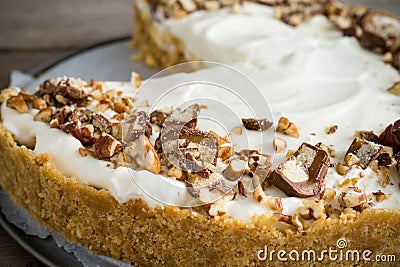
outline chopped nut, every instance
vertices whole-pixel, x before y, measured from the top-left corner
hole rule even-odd
[[[285,139],[279,137],[275,137],[273,140],[274,151],[275,150],[277,152],[281,152],[285,150],[287,146],[287,144],[286,140],[283,140]]]
[[[232,134],[238,135],[242,135],[242,127],[236,127],[232,130]]]
[[[11,97],[7,99],[6,104],[7,107],[14,109],[19,113],[28,113],[29,111],[28,107],[26,103],[21,94],[16,95],[18,96],[11,96]]]
[[[89,124],[78,128],[74,128],[72,131],[72,135],[80,141],[83,146],[89,146],[94,144],[96,140],[95,141],[94,134],[94,129],[93,125]]]
[[[278,132],[280,132],[292,137],[298,138],[299,137],[299,133],[297,127],[294,123],[289,121],[287,118],[283,117],[282,116],[279,120],[277,129],[275,130]]]
[[[238,179],[243,175],[245,170],[247,166],[247,161],[236,158],[238,159],[233,159],[222,173],[224,177],[231,181],[234,181]]]
[[[84,148],[80,148],[79,147],[78,152],[82,157],[86,157],[88,154],[88,150]]]
[[[329,134],[334,134],[337,130],[338,129],[338,125],[332,125],[334,126],[330,126],[326,131],[326,134],[331,135]]]
[[[400,81],[395,83],[394,83],[392,87],[388,88],[387,91],[398,96],[400,96]]]
[[[54,105],[54,100],[56,100],[58,104],[64,105],[68,103],[76,103],[78,106],[82,106],[86,105],[88,98],[88,84],[80,79],[65,77],[61,77],[63,78],[50,79],[43,82],[39,87],[39,90],[34,94],[38,97],[43,97],[49,105]]]
[[[94,145],[95,153],[96,156],[100,158],[109,158],[111,157],[122,148],[122,144],[117,140],[109,134],[103,133],[101,136]]]
[[[34,98],[32,104],[33,108],[41,110],[47,107],[47,104],[45,100],[41,98]]]
[[[323,192],[321,194],[321,199],[328,201],[333,201],[335,196],[336,196],[336,191],[333,189],[329,188],[325,188]]]
[[[17,89],[13,88],[7,88],[0,90],[0,103],[4,103],[5,102],[10,98],[18,95],[18,93]]]
[[[136,72],[132,72],[131,75],[131,82],[134,86],[135,88],[139,88],[141,85],[141,80],[140,75]]]
[[[226,214],[227,213],[227,209],[224,201],[219,201],[212,203],[209,208],[209,215],[213,216],[214,217],[218,216],[222,216]]]
[[[41,121],[47,123],[49,123],[51,120],[53,113],[53,112],[52,108],[48,107],[42,109],[34,116],[34,120],[37,121]]]
[[[316,219],[323,217],[325,217],[325,210],[324,201],[322,200],[308,199],[303,199],[302,204],[297,210],[299,214],[303,219],[308,220],[313,218]]]
[[[109,130],[112,124],[111,123],[107,118],[100,114],[93,114],[92,118],[92,122],[93,126],[99,129],[100,129],[101,132],[109,132]]]
[[[373,194],[376,198],[376,201],[379,203],[384,201],[390,199],[391,195],[387,194],[386,194],[383,192],[379,190],[377,192],[373,192]]]
[[[163,124],[165,120],[168,115],[168,113],[162,111],[156,110],[150,114],[150,122],[157,125],[157,126],[162,127]]]
[[[356,187],[351,187],[346,189],[340,194],[338,198],[339,204],[343,207],[348,208],[352,208],[367,202],[367,198],[365,192],[361,190]]]
[[[344,161],[346,165],[346,166],[351,167],[360,163],[360,159],[352,153],[350,153],[345,156]]]
[[[338,174],[342,176],[346,175],[350,169],[350,167],[348,166],[342,165],[344,164],[339,163],[338,165],[337,163],[336,169]]]
[[[167,175],[170,177],[174,177],[178,180],[182,180],[181,181],[186,179],[187,177],[186,173],[181,169],[176,167],[173,167],[168,170]]]
[[[156,173],[161,173],[161,163],[157,153],[147,137],[144,135],[140,135],[138,139],[134,141],[131,145],[125,148],[126,154],[130,157],[142,168],[151,172]]]

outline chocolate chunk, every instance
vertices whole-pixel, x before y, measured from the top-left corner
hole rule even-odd
[[[165,119],[164,123],[166,126],[177,125],[181,126],[185,126],[188,128],[196,128],[197,124],[197,120],[200,112],[200,107],[198,104],[194,104],[181,111],[179,108],[174,109],[170,115]]]
[[[368,165],[378,157],[383,150],[382,146],[378,144],[358,138],[355,138],[352,143],[348,149],[346,153],[346,156],[351,154],[358,158],[360,166],[364,169],[366,169]]]
[[[398,120],[393,124],[388,125],[384,131],[379,135],[378,139],[378,143],[385,146],[389,146],[393,148],[393,153],[397,153],[400,149],[400,120]]]
[[[327,173],[330,162],[328,153],[322,149],[306,143],[303,143],[295,153],[294,155],[284,162],[279,165],[268,177],[268,181],[273,185],[277,187],[289,196],[307,197],[316,195],[320,192],[322,183]]]
[[[372,50],[379,52],[383,52],[385,49],[385,39],[373,33],[367,32],[363,32],[363,33],[359,39],[361,46],[367,49]]]
[[[378,136],[372,131],[359,131],[358,133],[358,137],[365,140],[375,143],[376,143],[380,142],[378,140]]]
[[[264,131],[270,128],[273,124],[272,122],[265,118],[261,119],[249,118],[242,118],[242,122],[245,128],[249,130],[262,131]]]
[[[383,166],[387,167],[391,165],[392,163],[392,159],[391,155],[387,152],[383,152],[377,157],[378,165],[379,166]]]

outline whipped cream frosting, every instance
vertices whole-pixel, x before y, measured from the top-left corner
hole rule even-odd
[[[287,141],[288,149],[295,150],[304,141],[314,144],[321,142],[331,147],[336,155],[332,162],[341,161],[357,130],[372,130],[379,133],[389,124],[399,118],[398,97],[386,92],[387,88],[400,79],[398,72],[382,62],[379,56],[362,49],[354,38],[343,37],[323,16],[314,17],[310,22],[294,28],[274,19],[271,7],[245,2],[242,13],[231,13],[227,10],[212,12],[196,12],[180,20],[168,19],[156,25],[160,31],[168,31],[185,43],[187,54],[203,60],[211,60],[231,65],[252,79],[268,102],[275,122],[283,115],[299,126],[300,138],[294,138],[275,133]],[[53,163],[64,175],[76,177],[80,182],[108,190],[121,204],[133,198],[142,198],[152,207],[164,204],[149,196],[145,191],[176,203],[186,206],[192,199],[182,183],[145,171],[137,171],[124,167],[113,169],[107,162],[88,157],[82,158],[78,152],[81,143],[71,136],[32,119],[36,111],[31,114],[20,114],[2,104],[1,113],[3,126],[13,134],[18,142],[34,149],[35,154],[48,153],[53,157]],[[339,184],[343,179],[363,176],[355,185],[368,194],[379,190],[392,196],[387,200],[376,204],[378,208],[400,208],[399,178],[397,174],[392,174],[392,183],[383,188],[375,173],[368,168],[364,170],[353,167],[345,177],[339,175],[334,168],[330,168],[325,180],[326,187],[339,191]],[[234,109],[238,118],[250,115],[239,99],[202,86],[191,86],[190,90],[176,91],[163,101],[157,103],[158,108],[164,105],[175,106],[185,101],[196,100],[206,92],[208,97],[226,104],[231,110],[219,109],[218,115],[226,119]],[[272,212],[269,208],[254,201],[251,197],[238,197],[227,204],[227,216],[248,220],[254,215]],[[270,129],[268,134],[260,139],[258,132],[244,131],[245,141],[238,137],[232,140],[236,148],[261,148],[267,152],[273,150],[271,134],[276,134]],[[265,190],[267,196],[282,197],[283,214],[292,215],[301,204],[302,199],[288,196],[272,186]],[[151,106],[164,91],[147,90],[144,85],[137,96],[138,102],[148,99]],[[120,90],[127,94],[134,94],[136,90],[131,83],[105,82],[106,87]],[[155,80],[162,85],[168,80],[187,80],[190,74],[175,74]],[[230,120],[216,132],[222,135],[224,129],[229,131],[241,124],[239,120]],[[215,124],[210,120],[200,120],[199,129],[215,130]],[[275,154],[274,167],[285,159],[286,151]],[[336,133],[328,135],[325,130],[332,125],[338,125]],[[214,71],[206,69],[200,71],[204,77],[213,77]],[[202,110],[210,117],[216,114],[207,114],[214,109]]]

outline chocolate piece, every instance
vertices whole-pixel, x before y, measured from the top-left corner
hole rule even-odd
[[[287,160],[279,165],[268,177],[268,181],[283,191],[289,196],[307,197],[316,195],[320,192],[322,183],[328,170],[329,165],[330,165],[328,153],[322,149],[306,143],[303,143],[293,156],[292,156]]]
[[[357,134],[358,137],[367,141],[373,142],[374,143],[378,143],[378,136],[372,131],[358,131]]]
[[[361,46],[367,49],[372,50],[379,52],[383,52],[385,49],[385,39],[373,33],[367,32],[363,32],[360,38],[359,39]]]
[[[188,107],[182,111],[178,108],[174,109],[170,115],[165,119],[164,123],[166,126],[177,125],[181,126],[185,126],[188,128],[196,128],[197,124],[197,119],[199,115],[200,111],[200,106],[197,104],[193,104]]]
[[[383,166],[387,167],[391,165],[392,163],[392,158],[390,154],[391,153],[386,152],[382,152],[377,158],[378,164],[378,166]]]
[[[364,169],[366,169],[368,165],[378,157],[383,150],[382,146],[359,138],[355,138],[346,153],[346,157],[349,155],[354,155],[359,161],[360,166]]]
[[[397,153],[400,149],[400,120],[398,120],[393,124],[388,125],[384,131],[379,135],[378,139],[378,143],[385,146],[389,146],[393,148],[393,153]]]
[[[272,122],[265,118],[261,119],[249,118],[242,118],[242,122],[245,128],[249,130],[262,131],[264,131],[270,128],[273,124]]]

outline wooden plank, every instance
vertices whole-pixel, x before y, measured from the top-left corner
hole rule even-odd
[[[132,0],[118,0],[114,1],[104,0],[59,0],[55,1],[51,0],[0,0],[0,50],[15,50],[26,49],[30,50],[78,47],[100,41],[128,35],[131,33],[133,11]]]

